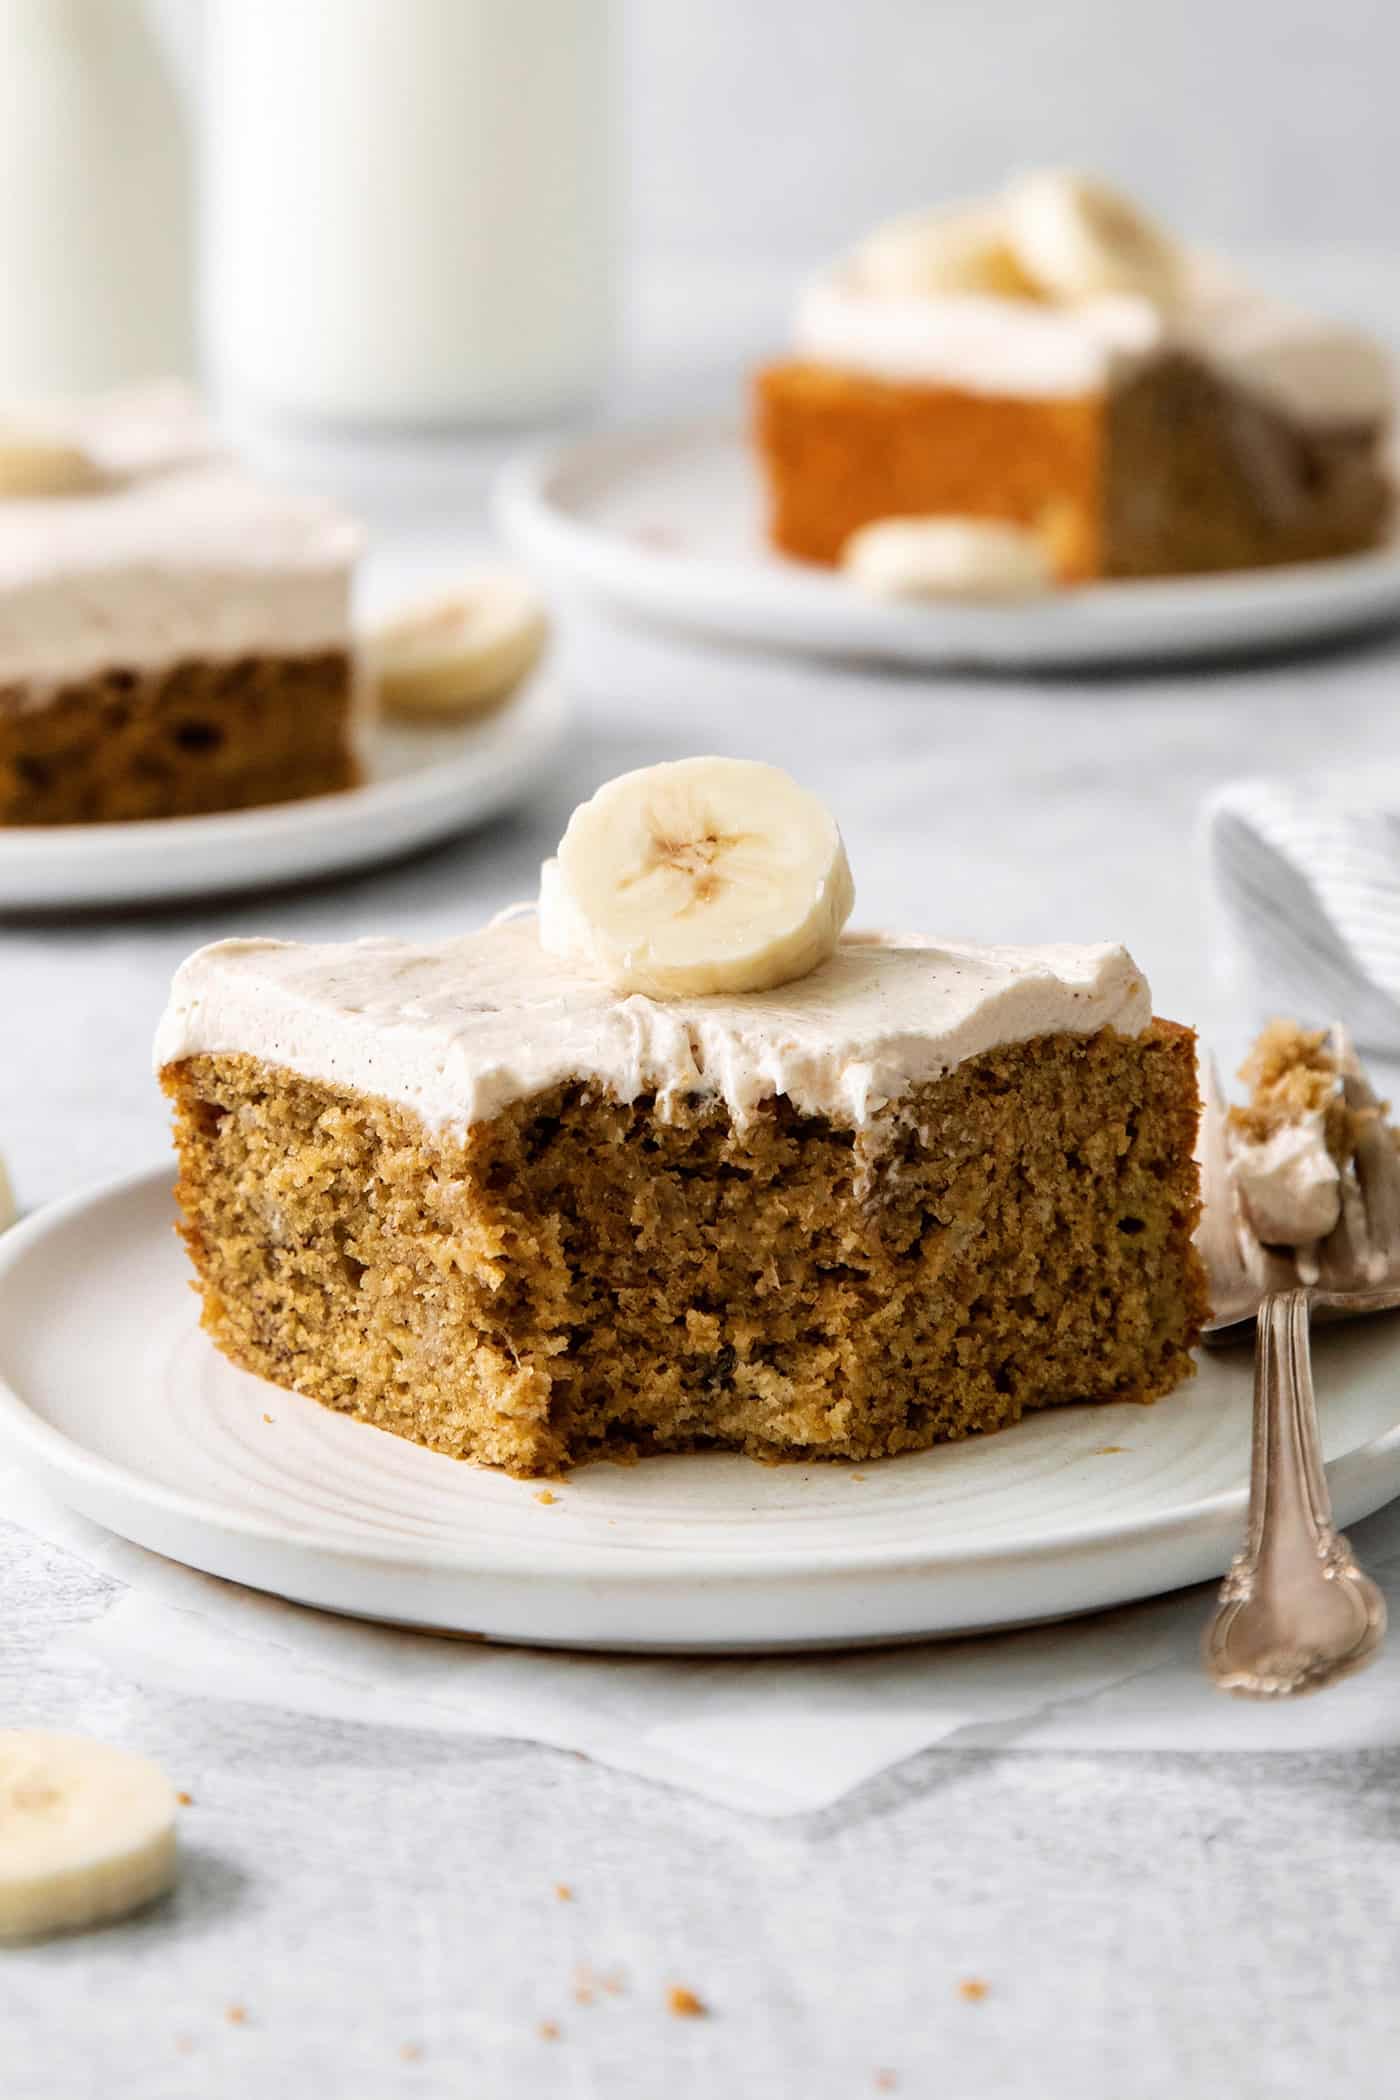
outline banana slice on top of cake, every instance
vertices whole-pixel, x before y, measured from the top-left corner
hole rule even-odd
[[[439,1451],[524,1474],[658,1451],[724,1449],[764,1458],[873,1458],[997,1428],[1058,1402],[1155,1397],[1189,1376],[1206,1295],[1191,1237],[1198,1213],[1196,1044],[1189,1028],[1154,1018],[1145,978],[1118,945],[989,946],[913,935],[845,933],[854,891],[837,822],[815,797],[773,767],[703,757],[623,776],[574,813],[534,910],[434,943],[225,941],[194,954],[177,973],[155,1054],[175,1114],[183,1233],[203,1291],[205,1329],[236,1364]]]

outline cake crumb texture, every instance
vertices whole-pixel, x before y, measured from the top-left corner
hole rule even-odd
[[[23,691],[0,688],[0,825],[20,826],[167,818],[273,804],[352,787],[359,778],[350,743],[351,669],[347,652],[332,650],[309,655],[187,661],[154,671],[116,668],[66,686],[43,706],[25,706]]]
[[[905,1094],[860,1132],[770,1099],[740,1131],[720,1101],[692,1095],[664,1121],[650,1096],[628,1104],[578,1082],[521,1101],[458,1137],[430,1132],[408,1109],[298,1077],[245,1055],[197,1055],[167,1067],[162,1080],[175,1104],[184,1235],[201,1281],[204,1328],[236,1364],[438,1451],[530,1476],[588,1459],[710,1447],[766,1459],[873,1458],[1005,1426],[1033,1408],[1075,1400],[1152,1399],[1186,1378],[1207,1299],[1191,1237],[1200,1204],[1193,1148],[1198,1111],[1193,1034],[1159,1021],[1141,1035],[1046,1036],[986,1053]]]
[[[1327,1030],[1308,1030],[1295,1020],[1279,1018],[1267,1023],[1239,1070],[1239,1077],[1252,1089],[1248,1104],[1229,1108],[1228,1125],[1247,1143],[1265,1143],[1283,1127],[1320,1114],[1327,1150],[1340,1167],[1354,1158],[1362,1125],[1388,1112],[1389,1103],[1361,1111],[1348,1106],[1343,1096],[1336,1059],[1330,1049]]]

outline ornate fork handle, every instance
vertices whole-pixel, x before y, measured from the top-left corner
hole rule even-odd
[[[1299,1287],[1265,1297],[1257,1317],[1249,1522],[1246,1545],[1226,1577],[1203,1643],[1207,1671],[1221,1688],[1259,1699],[1315,1691],[1372,1660],[1385,1634],[1386,1610],[1382,1594],[1357,1566],[1346,1539],[1335,1531],[1321,1456],[1310,1366],[1308,1292]]]

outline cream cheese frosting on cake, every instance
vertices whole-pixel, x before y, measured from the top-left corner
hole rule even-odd
[[[1155,357],[1179,351],[1211,363],[1300,422],[1333,428],[1385,420],[1392,404],[1395,377],[1389,356],[1367,337],[1262,295],[1202,259],[1187,269],[1180,298],[1167,306],[1130,294],[1103,295],[1070,305],[969,293],[923,294],[875,289],[864,278],[859,253],[812,277],[799,293],[794,335],[796,353],[814,362],[896,383],[943,385],[977,393],[1043,398],[1073,397],[1117,385]]]
[[[1142,1033],[1151,1019],[1150,990],[1131,958],[1119,945],[990,947],[905,936],[847,936],[823,966],[770,992],[667,999],[620,995],[541,948],[533,917],[517,917],[429,948],[381,938],[331,946],[228,940],[199,950],[178,970],[154,1048],[158,1070],[198,1054],[244,1054],[310,1079],[393,1101],[416,1111],[431,1128],[464,1130],[510,1104],[572,1079],[595,1082],[626,1102],[654,1092],[663,1102],[696,1093],[720,1097],[741,1125],[763,1101],[782,1094],[799,1110],[859,1128],[904,1091],[993,1048],[1047,1034]]]
[[[43,425],[81,448],[99,472],[97,484],[80,492],[0,501],[0,710],[42,707],[64,686],[113,667],[147,671],[188,658],[307,654],[348,647],[350,574],[359,543],[358,530],[326,504],[272,488],[218,452],[193,400],[183,388],[161,385],[54,410]]]

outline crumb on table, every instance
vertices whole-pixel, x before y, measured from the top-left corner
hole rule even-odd
[[[557,1899],[561,1902],[567,1903],[574,1901],[574,1892],[571,1884],[560,1882],[555,1884],[554,1892]]]
[[[187,1790],[178,1790],[176,1798],[179,1805],[187,1807],[193,1805],[193,1797]]]
[[[534,1499],[539,1503],[545,1505],[552,1505],[558,1501],[558,1497],[549,1489],[545,1489],[538,1492]]]
[[[667,1993],[667,2008],[673,2017],[684,2018],[704,2017],[709,2009],[694,1992],[682,1985],[671,1985]]]
[[[539,2023],[536,2031],[539,2038],[546,2041],[557,2041],[560,2037],[561,2030],[557,2022],[551,2019],[546,2019]]]
[[[988,1996],[989,1986],[985,1980],[973,1976],[960,1980],[958,1987],[959,1996],[966,2002],[980,2002]]]
[[[401,2058],[405,2061],[416,2061],[422,2059],[423,2051],[420,2044],[413,2042],[404,2042],[401,2047],[399,2053]]]
[[[238,2025],[243,2025],[247,2023],[248,2015],[246,2006],[240,2003],[232,2003],[226,2009],[225,2017],[229,2024]]]

